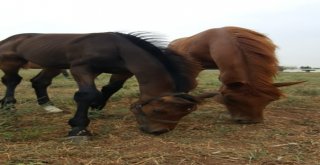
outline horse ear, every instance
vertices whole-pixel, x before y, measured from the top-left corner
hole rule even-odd
[[[180,98],[181,98],[194,103],[199,103],[200,101],[197,97],[190,95],[186,93],[180,93],[182,94],[178,94],[173,97]]]
[[[194,97],[198,98],[197,99],[202,101],[208,98],[213,98],[218,96],[222,94],[219,92],[204,92],[206,93],[202,93]]]
[[[278,87],[290,86],[293,85],[303,83],[307,81],[298,81],[296,82],[287,82],[277,83],[273,83],[273,86]]]
[[[199,100],[195,97],[185,93],[181,93],[183,94],[178,94],[170,96],[166,96],[162,97],[162,100],[165,102],[178,104],[185,105],[193,105],[199,103]]]
[[[221,99],[218,98],[221,97],[221,93],[216,91],[212,92],[208,92],[202,93],[198,95],[194,96],[187,94],[183,94],[175,95],[175,97],[182,98],[189,101],[193,103],[197,103],[198,104],[202,102],[203,101],[208,98],[212,98],[217,101]]]

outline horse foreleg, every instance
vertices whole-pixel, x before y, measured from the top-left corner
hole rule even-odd
[[[134,75],[131,73],[127,73],[129,74],[113,74],[110,79],[108,84],[102,87],[101,92],[102,92],[102,96],[101,100],[96,100],[92,103],[91,108],[96,110],[100,110],[104,108],[107,102],[111,96],[122,88],[124,83],[127,82],[125,81]]]
[[[47,112],[52,113],[62,112],[62,110],[54,106],[52,102],[50,100],[47,92],[47,88],[50,84],[51,86],[52,79],[61,73],[61,70],[59,69],[43,69],[40,73],[30,80],[32,83],[32,87],[34,88],[37,98],[37,100],[38,104],[42,106]]]
[[[0,100],[1,104],[1,109],[6,109],[10,110],[11,109],[15,109],[14,103],[15,105],[16,101],[16,100],[14,96],[15,90],[18,84],[21,82],[22,78],[18,73],[19,69],[16,69],[8,71],[6,70],[2,70],[4,71],[4,75],[1,80],[2,80],[2,83],[6,86],[6,90],[4,98]]]
[[[73,76],[78,85],[79,89],[75,94],[74,97],[75,102],[76,101],[77,105],[77,109],[75,114],[74,117],[69,120],[69,124],[72,128],[68,135],[68,136],[73,138],[75,137],[84,136],[88,136],[92,134],[86,129],[90,122],[89,118],[88,117],[88,110],[93,101],[102,97],[102,94],[96,88],[94,81],[97,75],[90,72],[90,71],[83,67],[77,66],[78,67],[73,67],[70,69],[71,73]]]

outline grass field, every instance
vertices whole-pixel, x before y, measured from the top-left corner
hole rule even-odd
[[[39,71],[25,70],[20,72],[24,79],[17,89],[16,96],[18,102],[16,106],[18,110],[14,113],[0,112],[0,164],[38,165],[47,164],[65,164],[69,165],[81,164],[85,165],[96,164],[125,164],[132,165],[147,164],[180,165],[203,164],[232,165],[253,164],[274,165],[283,164],[290,165],[295,164],[320,165],[320,73],[280,73],[276,81],[292,81],[307,80],[308,82],[294,86],[282,88],[287,96],[269,105],[265,110],[265,122],[260,124],[246,125],[234,124],[223,106],[209,100],[199,106],[198,110],[182,119],[175,130],[159,136],[155,136],[142,133],[138,129],[133,114],[127,109],[139,96],[137,83],[133,78],[128,81],[123,89],[113,96],[104,110],[99,113],[91,114],[91,123],[89,128],[94,135],[91,141],[77,143],[69,141],[65,137],[70,128],[66,121],[74,115],[75,105],[73,94],[77,89],[74,81],[60,76],[56,78],[49,89],[49,93],[54,103],[65,112],[57,114],[47,114],[37,105],[34,92],[29,81]],[[200,74],[198,88],[192,92],[196,93],[207,90],[213,90],[218,88],[217,71],[205,71]],[[97,80],[97,85],[100,87],[108,81],[109,75],[101,75]],[[2,97],[4,88],[2,84],[0,88]]]

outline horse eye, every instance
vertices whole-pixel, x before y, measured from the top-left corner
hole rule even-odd
[[[227,87],[233,90],[238,89],[244,86],[244,84],[240,82],[236,82],[228,84],[227,83]]]

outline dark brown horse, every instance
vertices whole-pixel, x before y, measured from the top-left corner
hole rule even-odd
[[[14,92],[16,87],[20,82],[22,78],[18,75],[19,68],[28,68],[43,69],[36,77],[32,79],[32,85],[35,90],[40,104],[49,102],[46,89],[51,82],[52,78],[59,74],[62,69],[70,69],[71,73],[78,85],[79,90],[75,93],[74,98],[77,104],[77,109],[74,117],[69,120],[69,124],[72,128],[68,136],[86,136],[91,134],[86,129],[90,121],[87,115],[89,107],[99,107],[103,106],[108,98],[121,87],[124,81],[133,75],[137,78],[139,85],[140,93],[140,97],[138,101],[132,105],[131,109],[135,115],[141,129],[146,132],[157,134],[169,131],[173,129],[181,118],[186,115],[195,110],[197,105],[202,98],[212,97],[208,95],[204,95],[197,97],[185,94],[196,86],[197,67],[199,66],[185,57],[175,54],[171,51],[160,48],[146,39],[141,35],[114,33],[110,32],[108,33],[78,34],[19,34],[8,38],[0,42],[0,67],[4,73],[2,80],[7,89],[4,97],[2,101],[3,106],[15,103]],[[103,87],[102,92],[98,91],[93,80],[101,73],[112,73],[113,75],[108,86]]]
[[[15,35],[4,40],[0,42],[0,62],[1,60],[0,66],[2,70],[3,70],[5,74],[2,78],[2,82],[6,85],[7,89],[4,98],[0,101],[2,109],[13,109],[16,101],[14,97],[14,91],[16,87],[20,82],[22,78],[18,74],[19,69],[21,64],[16,64],[21,62],[21,58],[16,56],[11,56],[12,54],[16,54],[16,48],[24,41],[28,38],[39,35],[37,34],[18,34],[20,35]],[[51,84],[52,78],[64,71],[59,69],[53,68],[44,68],[41,72],[31,80],[32,86],[35,90],[37,96],[37,100],[40,105],[48,112],[54,113],[57,112],[61,112],[61,110],[53,106],[52,102],[49,99],[47,92],[47,87]],[[37,68],[38,66],[30,66]]]
[[[169,45],[169,49],[173,50],[179,54],[185,56],[190,57],[199,62],[203,67],[203,69],[219,69],[220,73],[219,80],[223,83],[219,90],[220,94],[215,97],[217,101],[225,105],[229,111],[233,119],[240,123],[257,123],[263,121],[263,111],[270,102],[277,100],[282,96],[282,92],[277,87],[292,85],[301,82],[283,83],[273,83],[273,79],[278,70],[278,62],[275,53],[276,46],[269,38],[262,34],[251,30],[238,27],[224,27],[207,30],[189,37],[182,38],[172,41]]]

